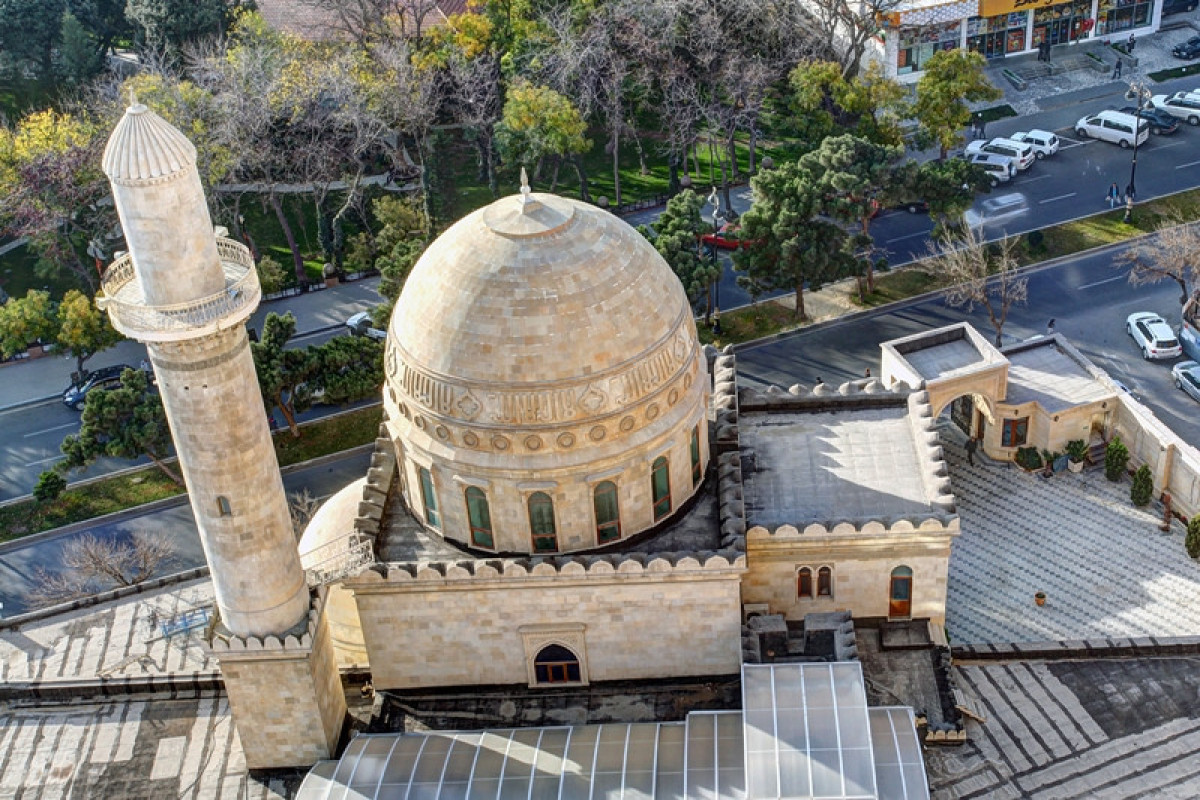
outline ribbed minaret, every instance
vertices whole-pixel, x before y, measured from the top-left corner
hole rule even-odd
[[[215,237],[196,166],[196,150],[181,132],[136,101],[114,129],[102,158],[130,251],[105,271],[99,302],[120,332],[147,345],[212,578],[219,617],[210,641],[218,655],[248,764],[257,768],[304,765],[329,756],[336,744],[345,705],[320,598],[312,599],[300,561],[283,485],[260,396],[245,323],[261,299],[253,258],[242,244]]]

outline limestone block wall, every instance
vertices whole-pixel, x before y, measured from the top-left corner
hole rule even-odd
[[[812,612],[849,611],[856,617],[887,617],[889,612],[890,577],[893,569],[903,566],[913,570],[911,618],[928,618],[937,626],[944,624],[947,592],[948,564],[953,537],[958,533],[957,517],[946,527],[931,519],[917,527],[898,523],[887,529],[875,522],[857,530],[848,525],[831,533],[816,525],[802,531],[788,525],[771,532],[756,526],[747,531],[747,573],[743,581],[743,603],[769,603],[771,613],[797,620]],[[804,565],[812,569],[815,583],[818,568],[829,565],[833,572],[833,591],[831,597],[797,598],[797,570]]]
[[[308,609],[308,592],[300,563],[283,485],[263,408],[245,327],[241,325],[193,340],[147,344],[205,552],[214,580],[214,591],[224,624],[237,635],[262,635],[283,633],[303,619]]]
[[[213,637],[211,647],[218,659],[247,764],[250,769],[264,769],[307,766],[335,755],[346,711],[345,697],[324,612],[324,601],[319,596],[313,603],[305,630],[300,636],[273,637]]]
[[[1115,431],[1131,452],[1130,466],[1148,464],[1153,472],[1156,497],[1165,491],[1171,493],[1173,510],[1189,518],[1200,513],[1200,450],[1177,435],[1159,420],[1152,411],[1127,393],[1120,392],[1116,401]]]
[[[346,582],[356,596],[376,687],[394,689],[420,687],[528,683],[530,654],[524,640],[530,629],[563,629],[562,644],[577,652],[590,682],[736,673],[740,665],[740,579],[745,567],[744,557],[725,554],[668,557],[638,556],[550,561],[514,560],[428,565],[391,565],[383,575],[371,570]]]
[[[999,460],[1014,460],[1019,447],[1007,447],[1002,446],[1003,421],[1029,417],[1029,426],[1025,444],[1020,447],[1031,446],[1052,452],[1065,452],[1068,441],[1075,439],[1090,440],[1093,421],[1111,420],[1116,407],[1115,399],[1091,403],[1060,411],[1048,412],[1037,403],[1032,402],[1019,405],[997,404],[997,416],[995,424],[986,425],[982,442],[984,452],[990,457]],[[1101,422],[1102,427],[1108,427],[1109,422]]]

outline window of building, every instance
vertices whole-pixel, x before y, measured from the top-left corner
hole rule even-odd
[[[428,469],[419,466],[418,472],[426,523],[433,527],[440,527],[440,518],[431,475]]]
[[[900,29],[897,59],[897,74],[901,75],[923,70],[927,61],[938,51],[957,49],[961,42],[961,21],[955,21],[940,25],[935,24]]]
[[[1028,20],[1028,11],[1015,11],[988,17],[972,17],[967,20],[967,49],[976,51],[988,59],[1002,57],[1008,54],[1021,52],[1026,49],[1026,41],[1025,37]]]
[[[1027,440],[1029,417],[1017,419],[1009,419],[1003,420],[1001,445],[1004,447],[1020,447],[1025,445]]]
[[[488,500],[484,491],[476,487],[468,487],[465,491],[472,545],[489,549],[494,547]]]
[[[801,567],[797,572],[797,594],[798,598],[807,598],[811,599],[813,596],[813,576],[811,568],[805,567]]]
[[[1149,24],[1153,4],[1152,0],[1099,0],[1097,13],[1096,36],[1110,35],[1122,31],[1145,26]]]
[[[658,521],[668,515],[671,510],[671,498],[669,476],[669,463],[665,456],[657,459],[653,462],[651,478],[654,520]]]
[[[558,551],[553,502],[549,495],[543,492],[536,492],[528,498],[528,509],[534,552],[554,552]]]
[[[817,595],[820,597],[832,597],[832,572],[831,568],[827,566],[819,567],[817,581]]]
[[[534,662],[536,683],[541,684],[568,683],[577,683],[581,681],[581,673],[579,660],[568,648],[555,644],[550,644],[539,651]]]
[[[595,487],[593,497],[596,523],[597,539],[600,544],[618,540],[621,535],[617,486],[612,481],[604,481]]]
[[[911,568],[904,566],[900,566],[892,570],[890,578],[889,595],[889,618],[908,618],[911,614],[912,602],[913,574]]]
[[[218,514],[223,517],[232,515],[231,507],[228,498],[224,496],[217,496]]]
[[[690,442],[690,451],[693,482],[693,486],[699,485],[702,475],[701,454],[699,436],[699,424],[692,430]]]

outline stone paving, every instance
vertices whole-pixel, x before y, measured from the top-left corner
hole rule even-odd
[[[1012,466],[978,458],[975,468],[967,465],[961,445],[965,438],[945,422],[941,436],[961,519],[962,533],[953,545],[949,570],[947,624],[951,643],[1020,642],[1142,636],[1190,636],[1200,632],[1196,614],[1200,606],[1200,564],[1187,557],[1183,544],[1185,527],[1175,520],[1170,533],[1160,533],[1161,509],[1157,504],[1139,510],[1130,504],[1130,481],[1107,482],[1100,468],[1078,474],[1064,472],[1047,479]],[[1039,590],[1048,595],[1045,607],[1035,607],[1033,596]]]

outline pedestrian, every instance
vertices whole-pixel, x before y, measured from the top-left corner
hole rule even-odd
[[[1051,59],[1051,45],[1048,40],[1043,42],[1045,49],[1045,54],[1044,59],[1046,63],[1050,63]]]
[[[1131,181],[1127,186],[1125,190],[1125,196],[1126,202],[1133,202],[1135,199],[1136,190]]]
[[[968,439],[968,441],[965,446],[965,450],[969,465],[974,466],[973,457],[978,445],[977,439],[973,437]]]
[[[977,112],[975,117],[976,133],[977,138],[981,139],[986,138],[986,124],[982,112]]]
[[[1056,319],[1052,318],[1047,322],[1046,335],[1053,335],[1055,331],[1055,325]]]
[[[1127,43],[1127,51],[1131,56],[1134,51],[1136,42],[1135,36],[1132,32],[1129,36]]]
[[[1110,204],[1110,208],[1115,208],[1115,205],[1119,203],[1120,199],[1120,192],[1116,182],[1111,182],[1108,192],[1107,197]]]
[[[1123,61],[1118,57],[1114,65],[1114,68],[1112,76],[1113,79],[1120,79],[1122,72]]]
[[[871,371],[869,367],[867,367],[865,371],[865,375],[866,379],[871,377]]]

